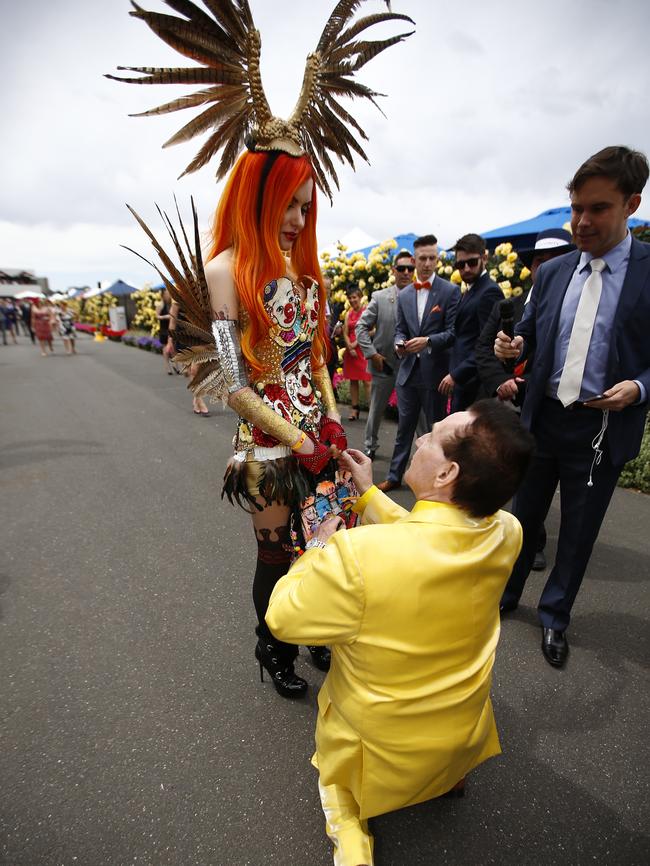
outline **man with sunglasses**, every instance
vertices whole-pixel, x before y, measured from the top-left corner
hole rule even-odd
[[[486,270],[488,255],[484,239],[476,234],[467,234],[458,240],[455,246],[456,264],[466,288],[461,297],[455,321],[455,340],[451,350],[449,372],[439,384],[439,392],[452,401],[452,411],[464,411],[476,400],[479,387],[479,380],[475,355],[476,344],[496,302],[503,299],[503,295],[497,284],[491,279]]]
[[[377,486],[384,492],[399,488],[408,462],[420,414],[424,413],[428,429],[445,415],[445,399],[437,392],[438,385],[448,370],[448,350],[454,339],[454,321],[459,300],[458,288],[435,274],[438,257],[437,238],[431,234],[418,238],[414,243],[414,255],[417,275],[414,283],[401,290],[397,302],[397,319],[394,342],[395,354],[402,359],[396,381],[399,419],[397,435],[387,479]]]
[[[501,297],[494,307],[489,318],[481,333],[475,349],[478,373],[481,385],[478,397],[497,397],[503,401],[513,401],[516,406],[520,407],[523,400],[526,379],[508,370],[494,354],[494,344],[498,333],[501,329]],[[562,228],[552,228],[541,231],[537,236],[533,248],[518,250],[519,257],[531,271],[531,279],[534,286],[538,269],[541,264],[575,249],[570,232]],[[518,324],[522,317],[533,289],[528,292],[512,299],[512,316],[514,325]],[[527,358],[527,367],[532,368],[532,358]]]
[[[373,461],[378,447],[378,431],[390,396],[395,386],[396,376],[400,361],[395,352],[395,334],[397,301],[398,293],[412,282],[415,269],[415,261],[411,252],[407,249],[402,249],[395,255],[392,267],[394,284],[384,289],[374,291],[367,307],[357,325],[357,343],[368,362],[368,369],[372,376],[372,383],[370,403],[364,438],[364,453]]]

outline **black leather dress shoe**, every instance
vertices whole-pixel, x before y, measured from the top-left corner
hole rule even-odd
[[[371,448],[366,448],[363,453],[366,456],[372,461],[374,461],[376,453],[376,450],[370,449]]]
[[[548,663],[555,667],[563,667],[566,661],[569,651],[569,647],[565,632],[556,630],[549,628],[542,627],[542,651],[544,656]]]
[[[543,550],[541,550],[536,552],[534,560],[532,566],[532,571],[542,571],[546,570],[547,566],[547,562],[545,554]]]

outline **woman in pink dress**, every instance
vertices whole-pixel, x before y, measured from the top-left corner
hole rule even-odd
[[[40,302],[42,301],[38,298],[33,301],[31,316],[31,327],[35,334],[40,346],[42,356],[47,356],[47,347],[53,353],[52,335],[51,310]]]
[[[370,401],[371,376],[368,372],[366,360],[357,344],[356,333],[356,326],[363,312],[361,304],[362,292],[357,288],[351,288],[348,292],[350,307],[344,319],[343,335],[346,346],[343,358],[343,378],[350,381],[351,411],[347,420],[357,420],[359,416],[359,382],[365,382],[366,398],[368,405]]]

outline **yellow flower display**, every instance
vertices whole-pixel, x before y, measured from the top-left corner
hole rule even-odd
[[[95,325],[99,327],[109,325],[109,309],[118,305],[118,299],[110,293],[106,292],[102,294],[81,301],[79,307],[79,321]]]
[[[160,324],[155,313],[155,309],[161,298],[161,293],[158,291],[153,291],[148,283],[142,289],[132,294],[132,298],[135,302],[137,311],[132,323],[132,327],[146,331],[155,337],[159,332]]]
[[[398,246],[393,239],[383,242],[372,249],[366,257],[359,252],[348,254],[343,245],[337,244],[337,256],[325,253],[320,256],[323,274],[332,280],[332,300],[344,304],[343,316],[349,307],[346,291],[353,285],[361,289],[366,299],[374,290],[392,285],[394,281],[391,269],[393,251]],[[530,270],[522,262],[511,243],[499,244],[489,257],[487,267],[490,277],[500,285],[505,297],[516,297],[530,289]],[[437,274],[466,290],[459,271],[453,268],[453,254],[443,251],[440,255],[436,270]]]
[[[517,297],[521,295],[529,289],[531,284],[530,277],[531,272],[523,263],[516,252],[512,248],[512,244],[508,242],[498,245],[489,257],[487,268],[492,279],[498,284],[506,298]]]
[[[372,249],[366,258],[362,252],[355,252],[348,254],[341,244],[336,245],[339,252],[336,258],[326,254],[321,254],[321,265],[324,276],[329,277],[332,282],[332,300],[346,304],[344,311],[348,309],[346,290],[353,286],[359,288],[366,297],[376,289],[388,287],[393,282],[391,270],[392,251],[397,245],[393,239],[383,242]]]

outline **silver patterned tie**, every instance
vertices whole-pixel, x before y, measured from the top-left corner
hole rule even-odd
[[[557,392],[557,397],[565,407],[575,402],[580,395],[585,364],[602,290],[602,271],[607,266],[603,259],[595,258],[590,261],[591,272],[584,285],[580,297],[572,328],[566,357]]]

